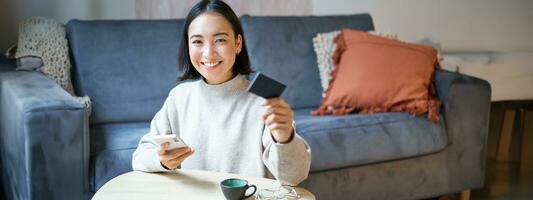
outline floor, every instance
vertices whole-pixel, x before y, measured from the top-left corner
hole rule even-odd
[[[508,199],[527,200],[533,199],[533,187],[532,183],[533,179],[529,177],[525,179],[521,174],[520,164],[516,162],[504,162],[490,161],[487,166],[487,175],[485,188],[478,190],[473,190],[471,196],[471,200],[492,199]],[[531,174],[533,173],[533,169],[529,168],[527,173]]]
[[[492,102],[487,154],[487,163],[485,184],[484,188],[471,191],[471,199],[475,200],[488,199],[515,199],[519,200],[526,199],[533,199],[533,156],[532,152],[533,146],[533,101],[514,101],[510,102]],[[506,160],[500,158],[498,149],[500,145],[501,133],[506,108],[507,109],[517,109],[510,139],[509,153]],[[523,114],[519,113],[521,108]]]
[[[487,155],[485,184],[483,188],[471,190],[470,199],[473,200],[533,200],[533,101],[507,101],[505,102],[493,102],[491,105],[490,124],[487,145]],[[514,123],[508,123],[512,130],[508,141],[508,153],[503,160],[501,154],[498,148],[501,147],[503,122],[505,117],[505,113],[510,109],[514,109]],[[460,194],[453,194],[429,199],[431,200],[460,200]]]

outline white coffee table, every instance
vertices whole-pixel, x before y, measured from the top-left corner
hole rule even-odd
[[[152,200],[165,199],[207,199],[211,200],[216,199],[225,199],[219,185],[222,180],[229,178],[239,178],[247,180],[249,184],[253,184],[257,186],[258,191],[262,189],[277,189],[279,186],[278,182],[272,179],[263,178],[224,173],[212,172],[196,170],[185,170],[181,169],[174,172],[162,173],[148,173],[135,171],[126,173],[114,178],[99,189],[93,197],[93,200],[133,200],[140,199],[144,200],[148,199]],[[295,189],[301,197],[300,199],[309,200],[315,200],[314,194],[301,187],[296,187]],[[248,190],[253,192],[253,189]]]

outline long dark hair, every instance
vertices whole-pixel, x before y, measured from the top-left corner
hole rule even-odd
[[[232,74],[241,74],[248,75],[252,72],[251,68],[241,24],[233,10],[227,4],[220,0],[202,0],[193,6],[187,16],[183,27],[183,31],[178,59],[178,68],[181,68],[182,73],[178,80],[181,81],[193,79],[199,79],[201,76],[197,70],[194,67],[191,62],[189,54],[188,33],[188,28],[193,20],[200,15],[206,12],[214,12],[222,15],[231,25],[237,39],[240,34],[242,38],[242,47],[240,53],[237,54],[235,62],[232,68]]]

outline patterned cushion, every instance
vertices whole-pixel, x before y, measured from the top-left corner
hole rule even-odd
[[[332,41],[340,34],[340,30],[324,33],[318,33],[313,39],[313,45],[317,58],[318,67],[320,75],[321,83],[323,91],[326,91],[328,87],[331,80],[331,72],[333,71],[334,67],[332,60],[332,57],[336,48],[336,44]]]
[[[37,57],[42,59],[44,66],[38,69],[38,70],[57,83],[71,95],[75,96],[70,74],[70,70],[71,66],[68,51],[68,45],[64,25],[52,19],[37,17],[23,20],[19,27],[19,34],[17,51],[15,55],[16,58],[21,58],[29,56]]]

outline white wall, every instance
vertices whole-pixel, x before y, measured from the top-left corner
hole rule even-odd
[[[135,19],[135,0],[0,0],[0,31],[0,53],[4,53],[10,44],[16,43],[16,25],[19,20],[31,17],[40,16],[52,18],[64,23],[71,19]],[[9,20],[3,15],[7,15],[5,10],[9,10]],[[9,7],[5,5],[10,5]]]
[[[444,60],[453,65],[443,67],[450,70],[455,70],[457,65],[460,72],[487,80],[491,84],[493,101],[508,100],[533,99],[533,90],[529,89],[533,82],[533,0],[326,0],[313,0],[313,14],[318,15],[347,14],[366,12],[371,14],[377,31],[397,33],[401,39],[414,42],[428,41],[439,46],[443,54]]]
[[[254,15],[312,15],[312,8],[311,6],[312,0],[223,0],[232,7],[237,16],[245,14]],[[141,19],[181,18],[185,18],[192,6],[196,4],[199,0],[136,0],[137,17]]]
[[[469,51],[493,51],[500,52],[533,51],[533,0],[308,0],[312,2],[312,14],[317,15],[347,14],[367,12],[371,14],[377,31],[398,33],[402,39],[416,42],[424,40],[438,44],[446,52]],[[129,19],[136,18],[136,0],[1,0],[0,5],[0,52],[4,51],[7,43],[12,43],[13,35],[12,25],[17,23],[10,18],[22,19],[31,16],[42,16],[54,18],[64,23],[73,18],[84,19]],[[7,9],[11,11],[10,16],[6,17]],[[13,4],[11,9],[5,2]]]
[[[366,12],[371,14],[377,31],[398,33],[400,38],[409,41],[418,41],[429,38],[432,42],[439,43],[443,51],[494,51],[498,52],[517,51],[533,51],[533,0],[313,0],[313,13],[317,15],[348,14]]]
[[[533,99],[533,92],[521,92],[509,94],[510,88],[517,86],[528,86],[533,84],[533,65],[531,57],[533,57],[533,0],[307,0],[312,2],[312,15],[331,15],[361,13],[371,13],[377,31],[397,33],[401,39],[416,42],[424,41],[438,45],[445,54],[445,58],[458,61],[462,72],[488,80],[492,85],[493,100],[517,99]],[[131,19],[136,18],[137,0],[0,0],[0,53],[4,52],[8,45],[16,42],[15,32],[16,20],[32,16],[42,16],[54,18],[64,23],[73,18],[84,19]],[[479,63],[480,59],[488,62]]]
[[[19,18],[25,18],[35,16],[42,16],[56,19],[63,23],[69,22],[67,21],[74,18],[79,19],[131,19],[135,18],[135,0],[16,0],[17,11]]]

